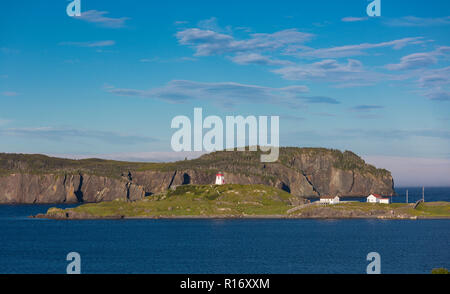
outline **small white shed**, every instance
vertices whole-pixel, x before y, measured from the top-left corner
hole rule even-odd
[[[320,203],[327,204],[336,204],[340,202],[340,200],[339,196],[321,196],[320,199]]]

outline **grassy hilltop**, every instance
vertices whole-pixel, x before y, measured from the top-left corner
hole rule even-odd
[[[7,174],[20,172],[25,173],[37,174],[58,173],[78,173],[82,172],[95,175],[103,176],[120,177],[125,171],[169,171],[189,169],[202,170],[228,170],[248,174],[252,174],[252,170],[258,169],[264,164],[260,162],[261,151],[256,151],[252,152],[248,151],[240,152],[217,151],[202,156],[196,159],[173,162],[162,163],[154,162],[131,162],[99,159],[95,158],[78,160],[58,158],[39,154],[24,154],[0,153],[0,174]],[[333,167],[344,170],[351,170],[383,176],[390,175],[390,172],[385,169],[376,168],[366,163],[357,155],[350,151],[346,151],[342,152],[335,149],[313,148],[281,147],[278,163],[291,167],[293,164],[292,159],[304,156],[312,158],[323,157],[331,158]]]
[[[117,217],[121,216],[132,217],[195,216],[233,216],[256,215],[271,215],[284,214],[293,204],[304,203],[303,199],[295,197],[288,193],[273,187],[261,185],[241,185],[229,184],[220,186],[212,185],[184,185],[157,195],[147,197],[143,200],[132,202],[120,200],[95,204],[86,204],[72,209],[64,210],[52,208],[48,211],[48,215],[53,216],[64,216],[67,211],[77,216],[84,217]]]

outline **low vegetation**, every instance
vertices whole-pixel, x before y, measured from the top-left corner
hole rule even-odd
[[[109,202],[103,202],[96,204],[85,204],[72,209],[65,210],[54,208],[49,209],[47,213],[50,216],[63,216],[68,212],[72,212],[79,215],[101,217],[115,217],[119,216],[136,217],[203,216],[221,216],[272,215],[285,214],[292,204],[299,199],[284,191],[272,187],[261,185],[237,185],[231,184],[222,186],[210,185],[185,185],[177,187],[175,190],[170,190],[164,193],[147,197],[146,199],[134,202],[129,202],[122,200],[117,200]]]
[[[292,213],[291,216],[332,217],[367,217],[390,218],[407,218],[450,217],[450,202],[439,202],[421,203],[415,210],[414,204],[398,203],[384,204],[360,202],[344,202],[336,205],[319,205],[321,204],[308,205],[301,208]]]
[[[211,185],[183,185],[160,194],[149,196],[142,200],[132,202],[121,200],[81,205],[75,208],[63,209],[52,208],[48,210],[46,217],[63,218],[110,218],[133,217],[231,217],[265,217],[263,216],[294,218],[390,218],[394,219],[415,218],[450,217],[450,202],[438,202],[422,203],[416,208],[411,204],[398,203],[388,204],[376,204],[361,202],[345,202],[334,205],[324,205],[317,202],[311,203],[302,198],[296,197],[284,191],[273,187],[262,185],[244,185],[228,184],[223,186]]]
[[[431,273],[434,274],[449,274],[449,273],[448,269],[444,268],[434,268]]]

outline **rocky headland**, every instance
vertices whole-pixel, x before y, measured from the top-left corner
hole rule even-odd
[[[165,163],[148,163],[126,162],[96,159],[74,160],[57,158],[40,155],[12,154],[0,153],[0,203],[6,204],[61,203],[84,203],[108,201],[119,199],[130,201],[142,200],[147,196],[159,194],[182,185],[206,185],[214,183],[216,172],[221,171],[225,174],[226,183],[252,185],[259,184],[277,188],[296,197],[311,197],[323,195],[360,196],[376,193],[390,195],[395,194],[393,179],[390,172],[384,169],[378,169],[366,163],[357,155],[349,151],[342,152],[338,150],[319,148],[304,148],[286,147],[280,149],[279,161],[272,163],[260,163],[260,152],[221,151],[204,155],[196,159]]]

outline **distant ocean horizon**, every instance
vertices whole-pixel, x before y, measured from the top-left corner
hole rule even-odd
[[[270,219],[215,219],[191,220],[183,219],[161,220],[52,220],[28,218],[28,216],[46,212],[49,207],[73,207],[77,205],[0,205],[0,273],[65,273],[67,264],[66,257],[69,252],[78,252],[81,256],[81,273],[325,273],[365,273],[368,262],[365,258],[369,252],[378,252],[381,257],[381,273],[430,273],[433,268],[443,267],[450,268],[450,220],[393,220],[359,219],[340,220]],[[425,188],[425,201],[450,201],[450,188]],[[395,188],[399,196],[393,197],[394,202],[404,202],[404,191],[409,190],[409,202],[413,202],[422,197],[422,188]]]

